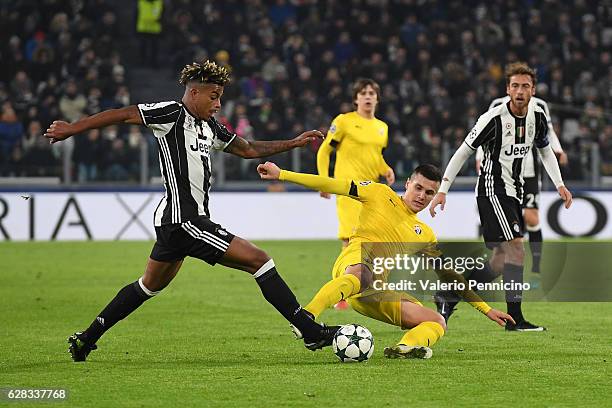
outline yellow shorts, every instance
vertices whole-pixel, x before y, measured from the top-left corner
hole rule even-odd
[[[402,301],[407,301],[422,306],[418,300],[405,292],[393,291],[378,291],[373,289],[369,289],[359,294],[351,297],[347,299],[348,302],[355,311],[365,316],[402,328],[402,314],[401,309]]]
[[[405,292],[393,291],[381,291],[370,288],[359,294],[352,296],[347,299],[348,302],[354,310],[361,314],[377,320],[397,326],[402,328],[401,317],[401,301],[407,301],[423,306],[418,300]],[[341,253],[338,257],[332,269],[332,277],[336,278],[344,274],[348,266],[364,263],[361,256],[361,243],[350,243]]]
[[[362,205],[359,201],[345,196],[337,196],[337,202],[336,200],[338,223],[339,223],[338,232],[338,239],[347,239],[352,235],[353,231],[357,224]]]

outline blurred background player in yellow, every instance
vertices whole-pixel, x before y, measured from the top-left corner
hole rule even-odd
[[[337,179],[349,179],[378,181],[382,175],[389,186],[395,182],[395,175],[393,169],[384,161],[383,152],[388,143],[388,125],[375,117],[376,108],[380,100],[380,86],[374,80],[367,78],[360,78],[354,83],[352,91],[352,99],[356,110],[348,113],[340,114],[334,119],[324,141],[317,152],[317,162],[318,174],[325,177],[333,177]],[[336,199],[336,204],[338,220],[338,237],[342,242],[343,248],[347,246],[351,235],[358,219],[361,203],[339,194]],[[330,158],[335,148],[336,154],[333,174],[330,174]],[[343,300],[334,306],[341,311],[348,308],[347,302]],[[328,199],[332,196],[326,192],[320,192],[321,197]]]
[[[431,346],[444,335],[446,328],[444,317],[435,311],[424,306],[415,298],[404,292],[378,289],[374,278],[385,280],[386,274],[373,274],[372,257],[381,253],[393,258],[393,251],[387,251],[387,247],[403,248],[405,254],[423,253],[433,257],[441,256],[435,235],[430,227],[417,218],[417,213],[427,207],[439,188],[442,176],[439,169],[431,165],[418,166],[405,184],[406,190],[401,198],[390,187],[370,181],[355,181],[348,179],[337,179],[282,170],[273,163],[267,162],[257,167],[261,179],[287,181],[299,184],[314,190],[340,195],[363,204],[355,228],[348,244],[338,257],[332,270],[333,279],[324,285],[304,309],[317,319],[323,311],[345,298],[358,313],[408,330],[397,344],[384,350],[385,356],[389,358],[430,358],[432,354]],[[514,322],[508,314],[491,308],[470,289],[458,293],[478,310],[503,327],[506,320]],[[466,283],[462,276],[449,269],[435,270],[443,281]],[[300,333],[294,329],[294,333],[299,337]]]
[[[318,174],[325,177],[333,177],[337,179],[369,180],[377,182],[382,175],[389,186],[395,182],[395,176],[393,170],[385,161],[382,153],[388,143],[388,125],[375,117],[376,108],[380,100],[380,87],[374,80],[361,78],[357,80],[353,86],[352,97],[356,110],[348,113],[338,115],[333,121],[325,139],[318,151],[317,158]],[[338,195],[337,200],[337,211],[339,224],[338,237],[343,243],[344,248],[347,244],[358,219],[361,203],[344,196]],[[336,156],[333,175],[329,174],[330,166],[330,157],[335,148]],[[326,192],[321,192],[321,197],[330,198],[330,194]]]

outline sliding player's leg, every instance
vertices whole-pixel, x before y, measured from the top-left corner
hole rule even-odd
[[[367,290],[361,294],[347,299],[352,308],[359,313],[369,317],[407,330],[396,345],[384,349],[385,356],[389,358],[430,358],[432,354],[431,348],[444,334],[446,327],[444,319],[440,314],[433,310],[425,307],[416,299],[404,292]]]
[[[338,258],[333,268],[333,274],[334,278],[323,286],[305,308],[309,312],[317,319],[322,312],[336,304],[341,300],[346,300],[350,297],[355,295],[367,288],[372,284],[373,275],[369,267],[361,262],[361,250],[358,244],[353,247],[349,247],[342,252]]]

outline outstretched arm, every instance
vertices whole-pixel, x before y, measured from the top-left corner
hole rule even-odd
[[[292,182],[306,187],[313,190],[348,196],[355,198],[357,197],[357,187],[353,181],[349,180],[335,179],[327,177],[309,174],[297,173],[281,169],[275,164],[271,162],[267,162],[258,166],[257,170],[261,178],[267,180],[278,180]]]
[[[317,152],[317,168],[318,174],[324,176],[328,176],[329,174],[330,157],[334,149],[338,144],[337,141],[332,139],[332,135],[328,134],[328,135],[322,143],[319,148]],[[325,192],[320,192],[320,196],[323,198],[330,199],[331,195]]]
[[[74,123],[70,123],[63,121],[54,121],[43,136],[49,139],[52,144],[91,129],[99,128],[115,124],[123,123],[134,124],[143,124],[140,113],[136,105],[132,105],[123,108],[106,110],[90,116],[80,119]]]
[[[287,151],[297,147],[301,147],[313,141],[318,138],[323,138],[323,134],[317,130],[312,130],[303,133],[296,137],[289,140],[267,141],[248,141],[237,136],[228,146],[225,151],[244,158],[255,158],[264,157]]]
[[[511,316],[498,310],[492,308],[473,291],[469,287],[468,283],[462,275],[451,269],[445,269],[436,269],[436,272],[441,280],[447,283],[462,283],[465,290],[455,292],[459,295],[473,307],[495,322],[501,326],[504,326],[507,320],[516,323]]]

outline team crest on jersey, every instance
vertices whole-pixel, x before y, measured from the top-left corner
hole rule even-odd
[[[509,121],[508,124],[507,122],[505,126],[506,128],[507,129],[511,129],[512,127],[512,125]]]
[[[420,225],[415,225],[414,228],[414,232],[418,235],[420,235],[422,233],[422,229]]]
[[[535,125],[533,123],[529,123],[527,126],[527,133],[529,137],[533,137],[535,133]]]
[[[334,123],[333,122],[329,130],[331,134],[332,133],[335,133],[336,131],[336,124]]]
[[[186,119],[186,126],[188,129],[192,129],[194,126],[194,120],[191,116],[187,116]]]
[[[382,136],[384,133],[384,129],[382,128],[379,129],[379,134]]]
[[[362,181],[358,183],[362,186],[366,186],[372,183],[372,181]]]

